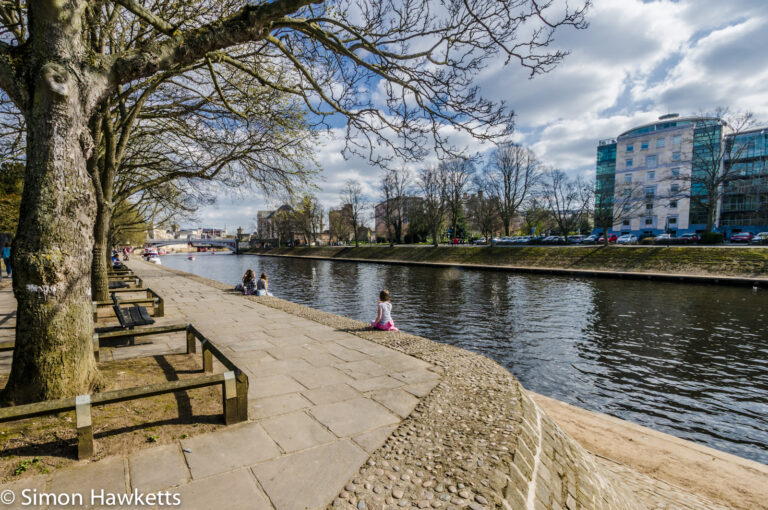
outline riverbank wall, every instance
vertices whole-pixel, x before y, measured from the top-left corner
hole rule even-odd
[[[358,262],[422,265],[441,267],[460,267],[530,273],[659,280],[758,286],[768,286],[768,247],[728,247],[602,246],[591,246],[451,247],[447,246],[431,247],[305,247],[250,250],[245,253],[268,256],[296,257]]]

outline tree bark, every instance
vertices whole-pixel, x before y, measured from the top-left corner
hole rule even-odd
[[[94,227],[94,234],[93,257],[91,267],[91,284],[93,301],[102,301],[109,300],[108,274],[110,258],[109,236],[108,236],[111,213],[107,204],[102,203],[98,203]]]
[[[15,346],[11,373],[0,400],[17,404],[74,395],[92,390],[98,374],[93,354],[90,275],[93,240],[94,200],[93,187],[86,165],[93,144],[88,125],[88,118],[106,80],[99,82],[98,77],[83,71],[86,56],[81,43],[81,19],[86,0],[71,0],[63,4],[49,0],[29,3],[30,24],[36,28],[29,49],[31,64],[27,77],[31,100],[25,111],[27,126],[27,164],[19,227],[14,248],[14,293],[18,302]]]

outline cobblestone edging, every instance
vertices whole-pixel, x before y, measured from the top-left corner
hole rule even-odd
[[[658,481],[591,455],[543,412],[514,377],[500,365],[481,355],[402,332],[367,331],[364,323],[276,298],[247,296],[261,304],[344,331],[421,359],[442,368],[444,378],[430,393],[426,391],[420,403],[367,462],[328,507],[337,509],[422,508],[469,509],[497,508],[506,510],[606,508],[629,509],[660,508],[721,508],[704,499],[665,484],[659,491]],[[225,291],[230,291],[232,286],[165,267],[169,271]]]

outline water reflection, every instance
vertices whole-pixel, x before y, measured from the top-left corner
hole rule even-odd
[[[270,275],[270,290],[279,297],[334,313],[365,321],[374,319],[379,289],[388,288],[392,294],[394,319],[401,329],[490,356],[515,374],[527,388],[593,410],[604,412],[768,464],[768,346],[767,331],[768,290],[651,282],[507,274],[498,272],[244,256],[199,256],[193,263],[180,256],[163,257],[163,264],[235,285],[248,267]]]

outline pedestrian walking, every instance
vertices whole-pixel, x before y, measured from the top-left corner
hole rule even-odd
[[[0,254],[5,265],[7,275],[9,278],[12,277],[11,251],[11,243],[6,242],[2,249]]]

